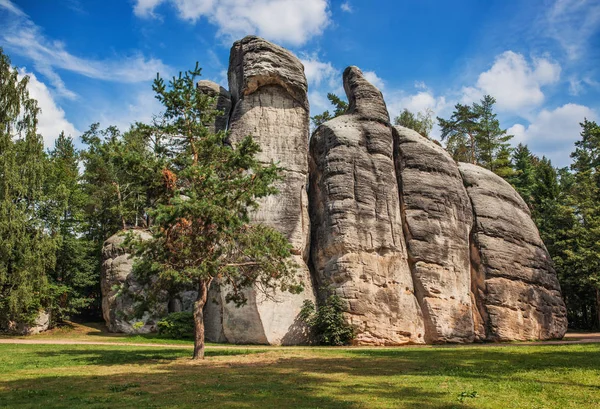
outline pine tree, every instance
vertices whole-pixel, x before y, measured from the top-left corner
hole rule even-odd
[[[54,149],[49,152],[49,165],[45,183],[46,199],[44,217],[53,236],[57,240],[56,265],[49,273],[52,307],[52,316],[55,321],[63,321],[89,307],[94,303],[99,307],[99,266],[94,257],[94,244],[84,236],[84,207],[88,199],[80,182],[79,167],[79,154],[74,146],[72,138],[61,133],[55,142]]]
[[[533,193],[535,182],[535,163],[537,160],[526,145],[520,144],[514,149],[512,156],[512,161],[514,169],[514,173],[509,179],[509,181],[521,196],[530,208],[532,207]]]
[[[336,95],[332,93],[328,93],[327,96],[328,99],[334,107],[333,115],[327,110],[320,114],[310,117],[314,127],[317,127],[322,124],[332,119],[345,114],[348,108],[348,103],[340,98]]]
[[[476,136],[477,116],[469,105],[456,104],[454,112],[449,120],[437,117],[439,125],[441,129],[441,137],[442,141],[446,141],[446,149],[453,157],[457,161],[467,162],[477,164],[477,151]]]
[[[433,126],[433,111],[429,109],[426,109],[425,113],[418,112],[416,115],[407,109],[404,109],[399,116],[394,119],[394,124],[408,128],[414,130],[423,136],[429,139],[429,134]]]
[[[254,157],[261,149],[249,135],[233,148],[228,144],[224,132],[210,133],[206,126],[215,120],[215,112],[210,108],[212,100],[196,89],[195,82],[201,71],[196,64],[195,69],[173,78],[167,86],[159,76],[152,87],[165,110],[160,122],[154,124],[154,132],[159,135],[168,135],[167,148],[170,161],[163,170],[161,179],[167,191],[162,200],[151,214],[155,223],[149,227],[154,238],[146,242],[138,242],[136,253],[142,260],[135,270],[156,275],[155,285],[192,284],[199,292],[194,305],[195,337],[194,360],[204,357],[204,333],[203,310],[212,280],[218,277],[225,288],[231,288],[226,300],[241,304],[246,302],[243,289],[254,284],[268,291],[277,288],[296,292],[302,290],[294,281],[294,266],[289,260],[291,246],[283,235],[266,226],[249,223],[249,212],[258,206],[257,199],[277,192],[272,185],[279,177],[279,169],[275,164],[263,165]]]
[[[48,306],[48,294],[47,273],[54,267],[55,253],[55,242],[47,233],[47,226],[38,213],[44,199],[43,186],[47,162],[43,149],[43,140],[37,133],[37,117],[39,109],[35,100],[30,98],[27,90],[28,76],[19,80],[17,70],[12,68],[8,57],[0,50],[0,319],[5,327],[15,323],[30,323],[43,310]]]

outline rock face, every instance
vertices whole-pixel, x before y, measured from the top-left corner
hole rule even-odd
[[[197,83],[197,88],[204,94],[214,98],[214,110],[221,112],[215,118],[214,122],[206,125],[211,133],[215,133],[219,131],[223,131],[227,129],[228,120],[230,115],[231,107],[231,94],[226,89],[211,81],[206,80],[202,80]]]
[[[119,232],[105,241],[102,251],[103,259],[101,274],[102,308],[103,317],[110,332],[126,333],[144,333],[157,332],[156,322],[161,318],[172,312],[191,311],[197,295],[196,291],[183,291],[171,299],[165,298],[156,302],[145,304],[148,293],[148,286],[138,280],[132,272],[132,268],[135,261],[124,244],[127,232]],[[141,230],[129,230],[135,235],[143,239],[147,239],[151,237],[148,232]]]
[[[424,342],[424,325],[421,310],[416,299],[402,230],[398,186],[396,181],[393,156],[393,135],[385,103],[381,94],[375,87],[367,82],[358,67],[350,67],[344,71],[344,86],[349,102],[349,108],[346,114],[325,123],[316,129],[310,143],[310,189],[312,233],[312,261],[320,287],[331,286],[347,304],[346,316],[358,330],[357,343],[387,345]]]
[[[200,81],[197,88],[215,98],[215,108],[224,112],[209,126],[211,131],[228,130],[232,146],[250,134],[263,148],[258,158],[266,163],[275,162],[283,169],[283,180],[277,184],[280,194],[264,199],[252,218],[254,223],[262,223],[281,231],[291,242],[299,279],[306,289],[303,294],[277,293],[265,295],[256,288],[246,289],[247,305],[241,308],[224,301],[227,290],[216,280],[212,282],[204,312],[206,340],[216,342],[276,344],[301,344],[311,340],[306,327],[297,317],[304,300],[315,300],[315,293],[333,291],[344,300],[346,319],[357,328],[357,344],[392,345],[411,343],[456,343],[561,338],[567,329],[566,312],[555,271],[525,203],[508,183],[488,170],[473,165],[456,163],[440,146],[409,129],[392,126],[381,92],[367,81],[356,66],[345,69],[343,81],[349,104],[348,112],[317,127],[309,144],[309,109],[307,83],[302,64],[291,52],[257,37],[247,37],[233,44],[228,75],[230,92],[210,81]],[[154,330],[155,319],[169,311],[190,310],[197,293],[187,291],[147,312],[142,309],[146,290],[131,274],[132,261],[122,245],[124,238],[116,234],[105,243],[102,274],[103,314],[111,332],[145,332]]]
[[[562,338],[567,329],[566,310],[560,292],[560,287],[549,255],[530,216],[529,211],[524,201],[508,183],[490,171],[471,164],[460,163],[459,167],[473,207],[474,217],[471,246],[472,258],[472,285],[477,307],[476,322],[477,338],[497,341]]]
[[[456,163],[444,149],[412,130],[397,126],[394,151],[398,184],[400,188],[404,230],[416,294],[423,313],[425,325],[425,338],[428,343],[453,342],[472,342],[474,338],[474,328],[472,312],[469,236],[473,219],[471,205]]]
[[[307,262],[309,254],[310,221],[308,214],[307,184],[308,166],[309,108],[307,94],[307,83],[302,64],[297,58],[288,51],[257,37],[247,37],[233,44],[228,75],[233,107],[229,124],[230,140],[234,145],[250,134],[260,144],[262,151],[258,157],[266,163],[278,162],[283,171],[283,180],[276,185],[280,193],[262,201],[257,212],[252,215],[253,222],[265,224],[282,232],[289,240],[293,247],[294,260],[298,267],[299,280],[304,284],[305,290],[302,294],[278,293],[266,295],[254,288],[247,291],[248,304],[238,309],[233,303],[221,302],[224,335],[229,342],[244,343],[296,344],[307,341],[306,328],[298,321],[297,316],[305,299],[315,300]]]

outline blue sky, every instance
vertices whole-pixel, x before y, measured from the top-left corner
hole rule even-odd
[[[342,95],[341,74],[346,65],[357,65],[383,92],[392,118],[404,107],[417,112],[431,108],[438,116],[449,117],[456,102],[470,103],[489,93],[495,97],[502,126],[515,135],[514,142],[526,142],[536,154],[549,156],[557,166],[566,166],[583,118],[600,120],[600,2],[596,0],[463,0],[449,1],[417,0],[403,1],[327,0],[0,0],[0,44],[23,75],[31,75],[30,93],[39,100],[42,111],[39,128],[49,147],[62,129],[76,138],[95,121],[105,126],[114,124],[125,130],[133,121],[148,121],[161,107],[154,99],[150,84],[158,71],[167,78],[200,62],[204,77],[225,85],[230,43],[248,34],[257,34],[292,50],[304,63],[308,80],[312,115],[329,108],[325,97],[330,90]]]

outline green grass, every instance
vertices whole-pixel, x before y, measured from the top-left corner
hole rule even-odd
[[[600,408],[600,344],[482,347],[394,348],[272,348],[208,347],[206,360],[200,363],[190,361],[190,349],[142,346],[54,345],[0,345],[0,407],[17,408],[199,408],[413,408],[432,409],[469,408],[553,408]]]

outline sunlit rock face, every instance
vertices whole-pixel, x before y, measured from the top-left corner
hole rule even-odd
[[[532,220],[527,205],[509,183],[490,171],[471,164],[460,163],[459,167],[473,207],[474,221],[471,237],[472,269],[472,286],[476,302],[476,334],[479,339],[498,341],[563,338],[567,328],[566,309],[562,299],[558,280],[549,255]]]
[[[349,103],[348,113],[320,125],[313,134],[310,145],[310,189],[312,233],[312,262],[317,282],[322,286],[330,286],[347,303],[346,316],[357,329],[357,342],[363,344],[388,345],[424,342],[424,325],[422,313],[416,298],[403,234],[398,187],[395,175],[393,152],[393,132],[382,95],[375,87],[366,81],[361,71],[355,67],[349,67],[344,73],[344,85]]]
[[[213,124],[206,124],[212,132],[228,129],[228,140],[233,146],[250,134],[261,146],[260,161],[278,163],[283,170],[278,194],[264,199],[251,221],[273,227],[285,235],[291,243],[299,281],[305,285],[303,294],[277,293],[266,294],[253,287],[246,290],[247,304],[240,308],[224,300],[228,289],[215,279],[211,285],[205,310],[206,340],[217,342],[275,344],[303,344],[311,341],[310,333],[297,316],[305,299],[315,301],[315,294],[337,293],[343,301],[345,318],[356,327],[356,344],[387,345],[430,343],[459,343],[561,338],[567,329],[566,312],[555,271],[525,203],[506,181],[489,171],[475,165],[456,163],[441,146],[409,129],[392,126],[382,93],[367,81],[358,67],[347,67],[342,78],[349,105],[346,113],[317,127],[309,141],[309,120],[308,87],[302,64],[291,52],[252,35],[232,44],[228,74],[229,90],[209,81],[199,81],[198,89],[214,98],[214,108],[221,112]],[[170,311],[189,309],[196,293],[188,292],[133,319],[136,299],[143,298],[146,290],[130,273],[132,264],[119,236],[113,236],[105,243],[102,275],[103,311],[109,329],[121,332],[145,332],[154,330],[155,317]]]

